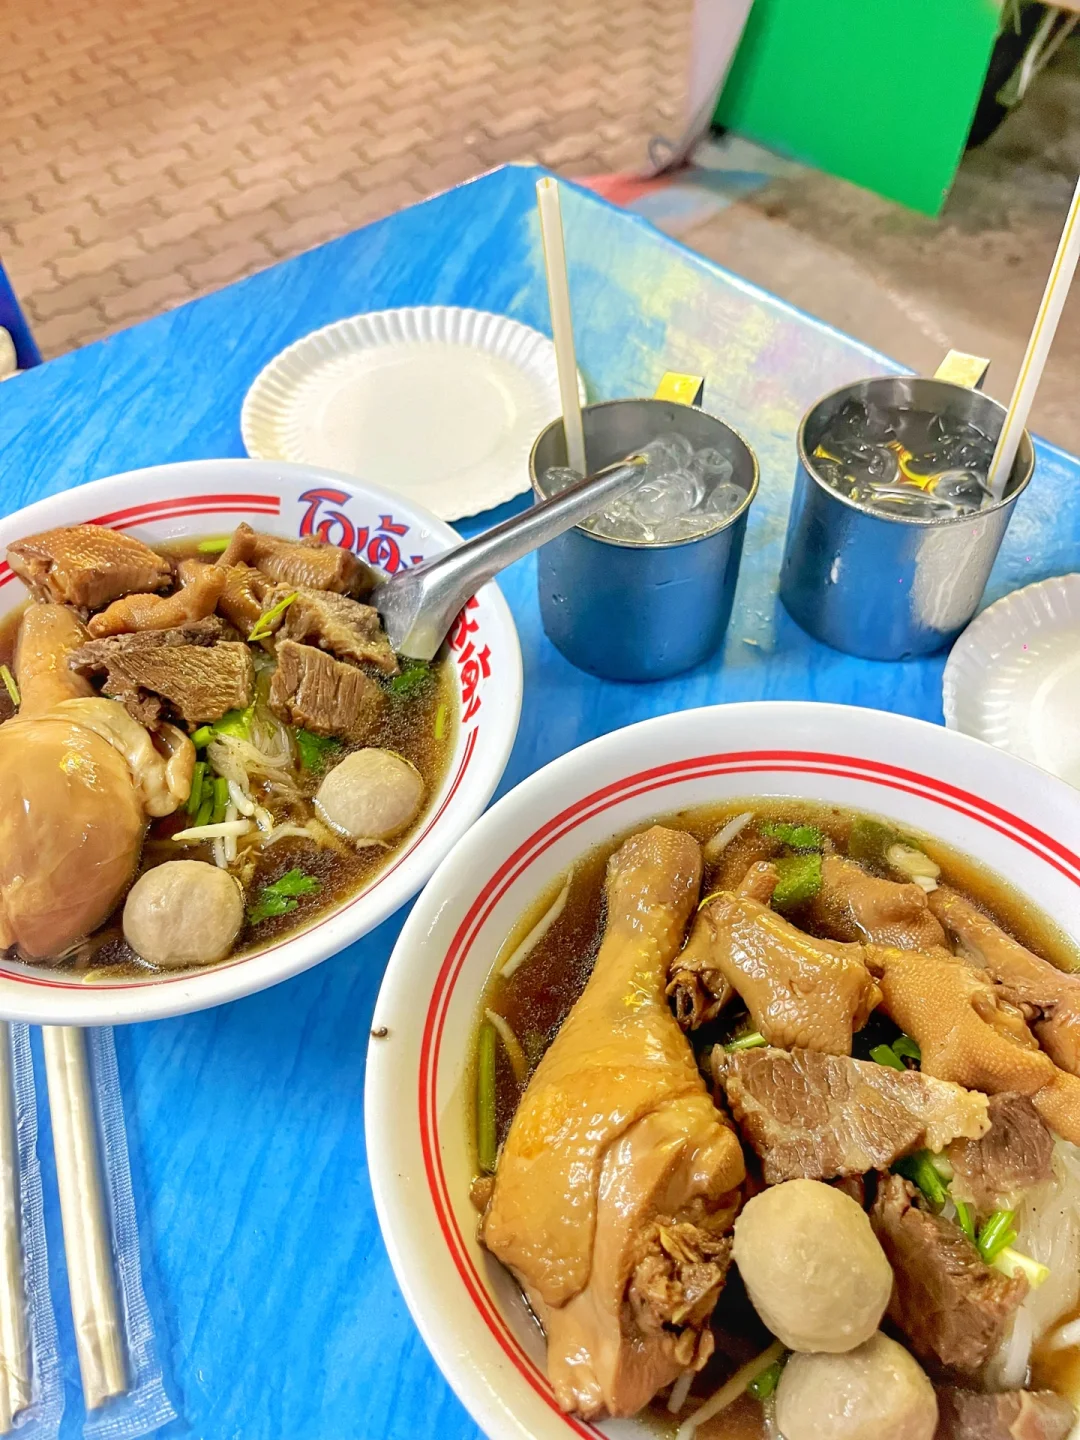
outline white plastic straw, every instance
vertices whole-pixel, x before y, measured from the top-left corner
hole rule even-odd
[[[569,466],[583,476],[588,474],[578,386],[578,377],[558,183],[548,176],[537,181],[537,197],[548,289],[551,322],[556,359]]]
[[[22,1244],[19,1163],[11,1032],[7,1022],[0,1025],[0,1207],[3,1213],[0,1222],[0,1433],[7,1434],[13,1430],[15,1417],[31,1403],[30,1352],[27,1323]]]
[[[1068,212],[1059,244],[1020,370],[989,472],[988,485],[996,499],[1002,498],[1010,476],[1080,255],[1080,180],[1078,180]]]
[[[86,1410],[95,1411],[109,1399],[126,1392],[127,1382],[116,1289],[102,1181],[95,1112],[84,1031],[74,1027],[42,1027],[57,1177],[72,1310]]]

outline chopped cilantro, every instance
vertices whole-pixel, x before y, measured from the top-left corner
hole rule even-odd
[[[306,874],[298,868],[293,868],[272,883],[263,887],[258,899],[248,907],[247,916],[251,925],[291,912],[297,908],[299,902],[295,897],[311,893],[320,889],[320,882],[315,878]]]

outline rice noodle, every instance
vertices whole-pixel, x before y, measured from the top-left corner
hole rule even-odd
[[[755,811],[746,811],[730,819],[703,847],[704,858],[710,863],[718,859],[724,850],[742,831],[753,820]]]
[[[1050,1274],[1042,1284],[1028,1292],[999,1351],[988,1366],[988,1378],[994,1387],[1013,1388],[1013,1376],[1026,1376],[1032,1348],[1064,1317],[1074,1315],[1080,1303],[1080,1147],[1056,1138],[1052,1159],[1053,1179],[1028,1191],[1017,1208],[1015,1249],[1048,1267]]]
[[[685,1369],[673,1384],[666,1407],[669,1413],[677,1415],[685,1404],[696,1372],[692,1368]]]
[[[748,1385],[779,1358],[784,1353],[784,1347],[778,1339],[754,1359],[743,1366],[681,1425],[676,1433],[675,1440],[692,1440],[698,1427],[728,1407],[744,1393]]]
[[[500,973],[504,979],[509,979],[557,921],[565,908],[575,872],[571,869],[559,894],[553,903],[541,918],[531,929],[500,969]]]
[[[527,1060],[521,1045],[509,1024],[503,1016],[488,1008],[485,1012],[485,1017],[494,1027],[502,1040],[519,1085],[525,1080],[528,1072]]]
[[[309,839],[313,838],[306,827],[292,822],[285,822],[275,826],[265,837],[261,843],[265,849],[281,840],[289,838],[300,838]]]

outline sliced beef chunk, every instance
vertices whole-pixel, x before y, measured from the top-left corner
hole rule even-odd
[[[975,1246],[954,1222],[915,1207],[915,1189],[897,1174],[882,1179],[871,1215],[871,1224],[893,1268],[895,1280],[888,1315],[907,1338],[914,1353],[935,1370],[974,1376],[998,1349],[1009,1321],[1029,1289],[1023,1277],[1010,1278],[985,1264]]]
[[[956,1136],[979,1137],[988,1129],[986,1097],[912,1071],[899,1072],[883,1065],[802,1050],[788,1052],[767,1047],[727,1054],[718,1046],[714,1052],[713,1073],[745,1138],[761,1158],[764,1178],[769,1185],[793,1178],[829,1179],[886,1168],[900,1157],[920,1148],[939,1150]]]
[[[201,621],[167,631],[149,631],[88,642],[72,655],[70,665],[76,672],[88,675],[104,674],[103,693],[121,701],[138,720],[154,729],[160,720],[164,700],[190,725],[215,721],[231,709],[247,707],[254,694],[254,670],[250,651],[244,643],[218,640],[223,622],[212,616]]]
[[[1053,1137],[1028,1095],[1002,1092],[989,1098],[990,1130],[979,1140],[959,1139],[951,1144],[947,1152],[954,1171],[952,1191],[955,1198],[971,1202],[981,1211],[1012,1208],[1021,1191],[1052,1178]]]
[[[903,884],[871,875],[855,862],[835,855],[823,859],[821,888],[807,909],[808,917],[817,931],[836,940],[870,942],[905,949],[924,950],[945,945],[945,933],[929,908],[925,892],[913,883]]]
[[[70,605],[85,612],[96,610],[132,592],[157,592],[173,583],[170,563],[135,538],[96,524],[57,528],[16,542],[7,548],[7,560],[11,568],[39,597]]]
[[[1068,1400],[1052,1391],[1017,1391],[989,1394],[951,1387],[943,1387],[938,1390],[939,1423],[934,1440],[1066,1440],[1076,1418],[1075,1408]]]
[[[242,522],[235,530],[229,545],[218,563],[226,567],[241,563],[252,565],[273,580],[295,586],[302,585],[361,598],[371,592],[375,584],[375,574],[352,552],[317,539],[292,541],[259,532]]]
[[[336,660],[320,649],[285,638],[277,646],[277,665],[271,685],[269,701],[272,711],[287,723],[301,726],[319,735],[340,737],[361,744],[370,738],[385,702],[385,693],[374,679],[358,667]]]
[[[274,587],[272,582],[258,570],[244,564],[234,564],[225,569],[227,578],[217,606],[219,612],[246,638],[260,617],[269,606],[267,598]]]
[[[269,600],[270,607],[295,592],[296,598],[285,611],[282,618],[281,634],[285,637],[320,648],[343,660],[370,664],[386,675],[398,674],[399,666],[376,610],[343,595],[304,587],[278,586]]]

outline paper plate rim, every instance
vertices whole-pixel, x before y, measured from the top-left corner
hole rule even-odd
[[[293,341],[263,366],[249,387],[241,407],[240,428],[245,449],[250,458],[301,464],[325,464],[313,456],[294,453],[281,433],[283,407],[289,403],[298,383],[308,379],[320,366],[341,355],[416,341],[437,341],[458,344],[514,362],[550,388],[553,420],[560,412],[553,341],[541,331],[507,315],[466,307],[423,304],[362,312],[333,321]],[[482,512],[529,491],[528,455],[534,436],[523,446],[521,467],[493,467],[487,476],[481,467],[478,478],[463,495],[457,491],[440,504],[432,493],[412,488],[398,491],[405,499],[422,505],[447,522]],[[579,399],[586,404],[586,385],[578,371]],[[354,478],[363,482],[368,478],[358,472]],[[340,457],[334,468],[343,469]]]

